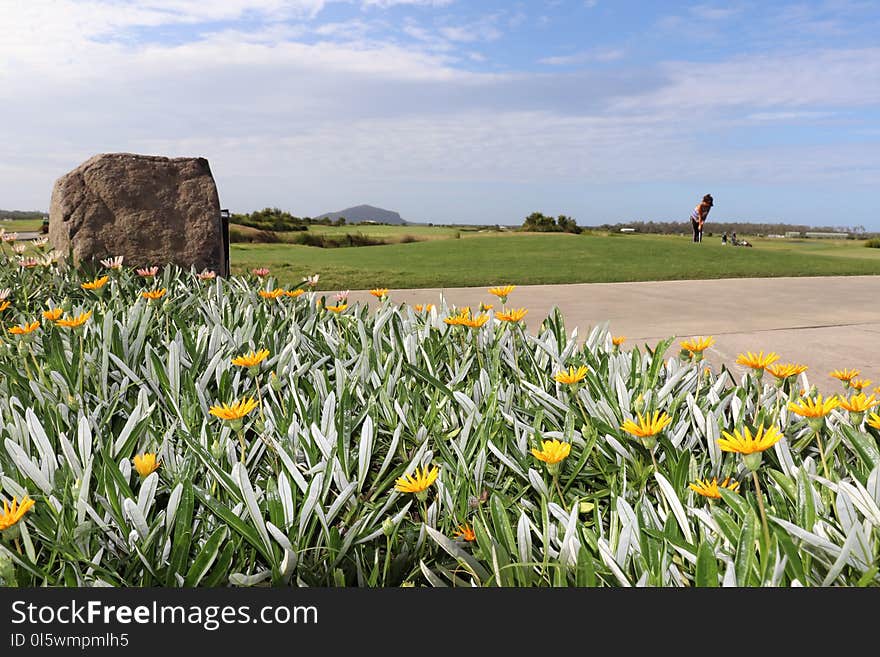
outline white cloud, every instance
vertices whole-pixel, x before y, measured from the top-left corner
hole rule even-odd
[[[563,66],[580,64],[584,64],[590,62],[607,62],[622,59],[625,55],[624,49],[610,48],[605,48],[579,52],[568,55],[554,56],[538,59],[539,63],[554,66]]]

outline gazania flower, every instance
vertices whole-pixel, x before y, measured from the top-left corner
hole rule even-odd
[[[256,268],[252,269],[252,273],[256,276],[261,277],[266,277],[269,273],[269,268],[263,267],[259,267],[261,268]]]
[[[745,455],[765,451],[782,439],[783,435],[776,426],[770,426],[765,430],[763,424],[758,427],[753,435],[749,427],[744,427],[742,432],[736,429],[731,433],[722,430],[722,438],[718,440],[718,445],[722,451],[739,453]]]
[[[512,309],[508,311],[495,313],[495,317],[500,320],[507,322],[517,322],[523,319],[528,312],[528,310],[524,308],[517,309]]]
[[[469,320],[470,314],[470,309],[466,307],[462,309],[457,313],[444,318],[444,322],[449,325],[465,325],[466,320]]]
[[[694,483],[689,484],[690,489],[705,497],[716,499],[722,498],[719,488],[724,488],[736,492],[740,485],[740,483],[727,477],[719,485],[717,477],[713,477],[711,483],[708,479],[702,480],[698,480]]]
[[[105,275],[88,282],[82,283],[81,286],[83,289],[94,290],[102,288],[109,280],[109,276]]]
[[[316,274],[312,276],[308,276],[302,281],[311,287],[315,287],[317,285],[319,278],[319,274]]]
[[[853,378],[849,382],[849,387],[860,391],[867,387],[871,386],[872,380],[866,379]]]
[[[259,290],[258,295],[265,299],[277,299],[286,292],[281,288],[276,288],[272,290]]]
[[[779,355],[774,352],[769,352],[766,356],[762,350],[757,355],[749,351],[745,354],[739,354],[736,360],[737,364],[743,365],[762,372],[769,365],[775,362],[779,359]]]
[[[5,242],[15,242],[18,237],[18,232],[6,233],[4,232],[2,235],[2,240]]]
[[[857,377],[860,373],[860,369],[847,369],[845,368],[842,370],[837,369],[829,373],[829,376],[836,378],[846,384],[850,382],[853,378]]]
[[[166,294],[166,288],[159,289],[146,291],[141,292],[141,296],[146,299],[151,300],[157,300]]]
[[[335,300],[340,303],[346,303],[349,296],[350,292],[349,290],[345,290],[339,292],[334,295]]]
[[[42,248],[48,244],[49,239],[46,235],[38,237],[32,240],[33,245],[38,248]]]
[[[11,293],[11,289],[9,288],[2,288],[4,289],[0,289],[0,301],[1,301],[7,300]]]
[[[505,303],[507,298],[511,292],[515,289],[516,285],[506,285],[504,286],[492,287],[488,289],[489,293],[493,294],[501,299],[502,303]]]
[[[121,269],[123,261],[123,256],[116,256],[114,257],[100,260],[101,264],[110,269],[117,270]]]
[[[19,505],[16,497],[12,498],[11,506],[4,499],[2,513],[0,513],[0,531],[4,531],[16,524],[23,518],[24,514],[30,510],[34,505],[35,501],[31,499],[26,494]]]
[[[643,417],[641,413],[637,413],[637,423],[632,420],[626,420],[620,428],[634,436],[640,438],[652,438],[660,433],[672,422],[672,418],[664,412],[655,411],[653,416],[649,415]]]
[[[435,307],[434,304],[416,304],[414,307],[415,311],[420,313],[423,312],[428,312]]]
[[[245,416],[258,406],[258,402],[252,398],[244,398],[231,404],[214,405],[210,407],[209,413],[223,420],[232,421],[239,420]]]
[[[48,310],[43,311],[42,314],[43,318],[50,321],[55,321],[59,319],[63,314],[63,310],[59,307],[55,307]]]
[[[155,277],[158,272],[158,266],[152,266],[148,267],[140,268],[136,269],[136,273],[142,277],[147,278]]]
[[[159,468],[161,461],[157,461],[156,454],[154,453],[144,453],[133,456],[133,462],[135,469],[142,478],[144,478]]]
[[[238,356],[232,359],[231,364],[244,367],[253,367],[258,365],[269,356],[270,352],[268,349],[262,349],[258,351],[252,351],[246,354]]]
[[[283,292],[284,296],[291,298],[296,298],[304,294],[304,289],[294,289],[296,290],[285,291]]]
[[[820,393],[815,399],[807,398],[788,403],[787,408],[797,414],[810,419],[824,417],[830,413],[830,411],[840,405],[840,399],[835,396],[830,397],[823,401],[822,395]]]
[[[620,336],[613,336],[611,337],[612,345],[616,347],[618,347],[624,343],[626,338],[626,336],[622,335],[618,335]]]
[[[198,278],[203,281],[215,279],[216,277],[216,272],[212,270],[205,270],[196,275]]]
[[[557,382],[565,384],[574,384],[584,379],[586,376],[589,370],[587,366],[581,365],[576,369],[573,367],[569,367],[568,371],[563,370],[555,374],[554,378]]]
[[[479,312],[488,312],[488,311],[493,309],[494,308],[494,304],[489,304],[482,302],[479,305]]]
[[[807,370],[808,366],[800,364],[786,363],[774,363],[766,366],[765,370],[778,379],[782,380],[792,376],[795,376]]]
[[[476,537],[475,533],[471,526],[467,523],[458,525],[456,530],[453,534],[453,538],[462,538],[464,541],[471,542],[475,541]]]
[[[17,243],[12,246],[12,248],[15,253],[20,255],[24,253],[27,249],[27,245],[23,243]]]
[[[388,293],[388,288],[376,288],[369,291],[371,295],[380,299],[384,299]]]
[[[429,469],[426,467],[423,469],[416,468],[412,474],[399,477],[396,481],[395,488],[400,492],[416,494],[420,500],[424,500],[427,495],[427,489],[437,480],[439,473],[439,467],[435,465]]]
[[[4,301],[0,301],[0,312],[1,312],[7,309],[12,305],[9,301],[3,300]]]
[[[27,257],[25,258],[20,258],[18,261],[19,266],[26,269],[35,267],[41,264],[40,260],[34,257]]]
[[[14,326],[8,329],[8,332],[14,335],[26,335],[31,333],[41,326],[39,321],[34,321],[30,323]]]
[[[469,316],[462,318],[461,324],[468,327],[473,328],[479,328],[486,324],[490,317],[486,314],[481,314],[477,316],[472,318]]]
[[[879,404],[880,404],[875,395],[868,396],[864,393],[859,393],[847,399],[842,397],[839,401],[839,406],[844,409],[852,413],[861,413]]]
[[[880,431],[880,416],[876,413],[871,413],[868,418],[867,423],[870,426]]]
[[[83,325],[92,315],[92,311],[91,310],[74,317],[66,317],[55,321],[57,325],[69,328],[76,328]]]
[[[704,337],[703,335],[698,337],[686,339],[680,342],[680,345],[683,351],[686,351],[692,354],[700,354],[715,343],[715,340],[713,336]]]
[[[324,306],[328,310],[337,313],[341,313],[347,308],[348,304],[344,303],[339,304],[331,306],[330,305]]]
[[[554,465],[559,463],[569,456],[571,449],[571,443],[554,439],[542,441],[542,449],[533,448],[530,450],[533,456],[539,460],[550,465]]]

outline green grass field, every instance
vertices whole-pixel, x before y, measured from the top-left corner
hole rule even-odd
[[[0,220],[0,228],[4,229],[8,232],[14,232],[37,231],[40,229],[42,223],[42,219],[27,219],[23,220]]]
[[[722,246],[717,236],[695,246],[688,237],[657,235],[603,235],[463,233],[461,238],[354,248],[325,249],[295,245],[263,244],[237,244],[232,247],[233,272],[247,271],[258,266],[267,266],[281,284],[297,283],[308,274],[320,273],[320,289],[365,289],[376,287],[402,288],[478,286],[510,282],[522,285],[534,284],[759,277],[880,274],[880,249],[865,248],[862,240],[795,240],[751,238],[753,248]]]

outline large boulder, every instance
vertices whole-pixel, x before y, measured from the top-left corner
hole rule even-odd
[[[126,266],[159,265],[173,263],[187,268],[193,265],[197,270],[212,269],[222,275],[229,274],[217,189],[207,159],[191,157],[172,158],[125,153],[109,153],[95,155],[55,181],[50,205],[48,234],[51,244],[65,255],[70,251],[76,264],[122,255]]]

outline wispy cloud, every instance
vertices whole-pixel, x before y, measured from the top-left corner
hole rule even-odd
[[[568,55],[552,56],[539,59],[539,63],[554,66],[564,66],[580,64],[584,64],[590,62],[607,62],[622,59],[625,55],[625,50],[620,48],[606,48],[579,52]]]

